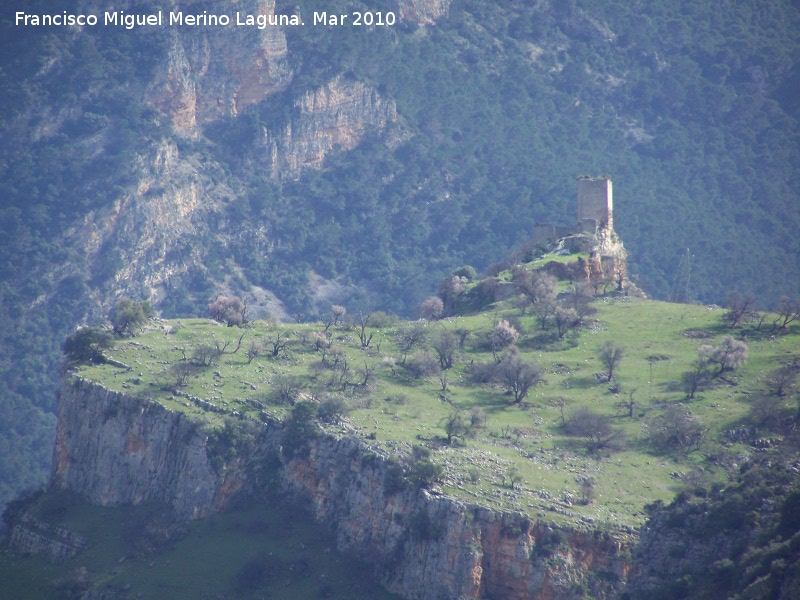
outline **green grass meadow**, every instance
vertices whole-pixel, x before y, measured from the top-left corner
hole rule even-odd
[[[724,462],[753,451],[751,446],[727,442],[719,432],[740,426],[748,413],[751,399],[762,391],[763,374],[798,354],[798,329],[776,335],[761,334],[748,340],[747,366],[723,377],[688,401],[679,381],[682,373],[689,369],[699,345],[718,343],[726,334],[742,335],[723,327],[721,308],[619,297],[594,299],[595,315],[560,341],[541,333],[534,318],[500,302],[480,313],[428,323],[429,339],[442,329],[470,331],[444,381],[437,375],[414,377],[402,363],[402,353],[396,342],[397,332],[410,325],[382,317],[384,327],[365,329],[373,337],[368,347],[361,346],[359,325],[351,323],[331,327],[331,348],[347,360],[349,385],[341,385],[339,375],[320,366],[322,351],[315,347],[315,333],[324,330],[321,323],[285,324],[257,321],[240,330],[200,318],[154,322],[137,337],[119,340],[110,355],[129,369],[108,364],[79,367],[78,375],[114,389],[160,402],[170,410],[183,411],[212,428],[227,417],[191,400],[196,397],[227,411],[257,420],[286,417],[292,405],[276,400],[272,385],[287,375],[304,382],[299,397],[321,400],[334,395],[342,398],[348,409],[343,424],[325,426],[333,433],[358,436],[378,448],[410,451],[414,445],[429,448],[432,460],[445,468],[441,491],[463,500],[577,526],[602,524],[625,530],[644,523],[646,503],[673,498],[688,471],[702,469],[704,479],[725,482]],[[509,319],[522,333],[516,342],[521,358],[536,363],[543,371],[542,380],[519,405],[498,383],[473,383],[472,368],[493,360],[489,338],[493,325],[500,319]],[[674,404],[682,406],[705,430],[703,442],[689,452],[656,453],[648,439],[652,419]],[[618,447],[589,452],[581,439],[566,434],[561,422],[583,406],[609,416],[625,440]],[[229,342],[228,353],[244,333],[240,351],[224,355],[177,387],[169,370],[199,346]],[[443,422],[454,410],[470,416],[472,409],[482,409],[486,424],[447,444]],[[594,375],[603,371],[597,352],[606,339],[625,347],[625,355],[617,369],[614,388]],[[581,480],[594,480],[594,496],[588,505],[577,502]],[[268,350],[249,364],[245,350],[254,341]],[[616,405],[632,396],[638,403],[632,419]],[[271,345],[277,338],[290,340],[284,350],[271,357]],[[367,385],[359,385],[365,369],[375,369]]]

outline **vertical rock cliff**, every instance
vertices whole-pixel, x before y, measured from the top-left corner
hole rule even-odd
[[[209,147],[208,126],[223,133],[229,119],[283,91],[291,103],[293,74],[285,30],[272,24],[263,28],[233,25],[226,27],[176,27],[168,28],[165,55],[152,74],[140,101],[156,110],[161,128],[172,133],[141,147],[128,165],[128,183],[115,189],[113,202],[89,212],[81,222],[65,232],[60,245],[78,250],[78,259],[55,277],[78,275],[91,281],[96,313],[105,314],[120,295],[148,297],[156,308],[173,287],[184,287],[188,271],[200,273],[207,287],[227,292],[225,277],[209,269],[209,252],[225,253],[233,236],[256,236],[263,240],[265,259],[271,251],[269,225],[251,232],[252,224],[231,223],[228,206],[247,191],[249,178],[267,174],[274,179],[297,179],[305,168],[320,168],[331,152],[352,150],[369,134],[379,134],[398,118],[395,103],[368,84],[340,74],[295,98],[286,118],[257,133],[242,151],[252,159],[253,170],[233,176]],[[275,0],[244,0],[218,3],[209,12],[271,17],[276,11]],[[255,294],[268,300],[250,303],[252,307],[268,304],[273,314],[284,315],[282,304],[267,290],[258,289]],[[184,11],[201,11],[210,5],[196,2]],[[129,13],[142,3],[132,2],[123,6]],[[235,260],[227,256],[229,269],[236,269]],[[164,11],[180,9],[169,2]]]
[[[401,17],[405,20],[422,24],[432,24],[438,19],[447,15],[452,0],[401,0],[400,5],[400,11]]]
[[[109,506],[155,500],[168,504],[177,516],[184,519],[197,518],[225,508],[233,496],[245,487],[246,481],[240,472],[233,469],[221,475],[215,471],[206,451],[206,436],[200,427],[181,414],[167,410],[157,403],[110,391],[86,381],[74,380],[61,390],[51,484],[79,493],[92,503]]]
[[[311,499],[313,511],[319,520],[330,523],[336,531],[339,546],[377,564],[387,586],[407,598],[418,600],[445,598],[492,598],[510,600],[547,598],[614,597],[627,573],[627,563],[622,559],[623,544],[601,533],[570,530],[533,521],[524,514],[499,512],[419,490],[388,494],[383,484],[389,461],[373,454],[358,441],[345,438],[324,437],[312,450],[308,459],[287,463],[285,479],[289,490]]]
[[[307,93],[294,103],[292,120],[278,133],[264,132],[263,146],[268,167],[274,178],[296,178],[304,168],[321,166],[323,160],[333,149],[350,150],[357,146],[367,133],[381,131],[397,118],[395,102],[382,97],[376,90],[364,83],[339,76],[318,89]]]
[[[308,499],[315,517],[335,532],[339,548],[350,551],[373,564],[387,587],[408,599],[421,600],[489,598],[507,600],[595,597],[613,598],[627,574],[624,544],[600,532],[570,530],[534,521],[522,514],[502,513],[417,489],[387,490],[384,483],[389,462],[379,449],[369,448],[364,442],[341,435],[324,434],[313,440],[308,457],[282,461],[281,476],[287,493]],[[210,457],[208,433],[185,417],[158,404],[111,391],[92,383],[76,379],[62,388],[52,485],[76,491],[101,506],[157,500],[167,503],[179,518],[197,518],[226,508],[237,494],[254,490],[247,466],[280,453],[281,424],[262,424],[250,453],[220,472]]]
[[[291,82],[292,74],[288,61],[287,41],[283,30],[275,25],[263,28],[233,26],[198,28],[184,27],[172,29],[168,60],[160,67],[149,88],[146,98],[148,102],[170,118],[176,131],[191,137],[199,136],[199,126],[224,116],[236,116],[243,109],[287,88]],[[216,3],[214,12],[233,14],[237,11],[248,15],[269,17],[275,14],[275,0],[246,0],[234,3]]]

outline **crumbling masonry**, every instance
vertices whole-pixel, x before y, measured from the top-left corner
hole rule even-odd
[[[596,178],[582,176],[577,179],[577,223],[572,226],[561,226],[553,224],[535,224],[533,228],[533,240],[535,244],[550,245],[557,244],[568,247],[577,247],[582,251],[590,252],[588,261],[579,260],[576,276],[587,279],[594,283],[602,281],[613,281],[618,291],[622,291],[627,280],[626,252],[621,241],[613,228],[613,191],[611,179],[607,176]]]

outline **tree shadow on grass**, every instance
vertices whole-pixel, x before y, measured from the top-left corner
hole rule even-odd
[[[571,389],[584,389],[582,390],[600,388],[605,385],[607,385],[607,382],[602,382],[598,383],[593,376],[584,375],[580,376],[570,375],[565,379],[565,383],[568,383],[568,388]]]
[[[577,343],[573,336],[566,336],[560,339],[555,332],[546,330],[546,331],[537,330],[536,335],[528,336],[517,342],[517,346],[523,350],[535,350],[549,352],[559,352],[575,347]]]
[[[459,403],[460,407],[467,410],[477,407],[481,408],[488,413],[498,413],[510,409],[520,409],[520,405],[516,404],[509,400],[514,397],[502,390],[480,390],[473,390],[469,397],[463,401]]]

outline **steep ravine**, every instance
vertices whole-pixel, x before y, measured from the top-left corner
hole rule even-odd
[[[594,597],[615,598],[629,570],[626,544],[602,532],[573,531],[555,527],[520,514],[499,512],[409,487],[391,494],[383,487],[389,462],[384,452],[345,435],[327,433],[313,440],[307,458],[288,460],[281,455],[280,475],[286,492],[309,501],[315,517],[335,532],[339,549],[351,551],[372,564],[387,588],[409,599],[422,600],[490,598],[508,600]],[[92,382],[73,379],[62,385],[52,485],[78,492],[95,504],[108,506],[157,500],[167,503],[180,519],[199,518],[225,509],[238,494],[253,491],[258,484],[247,475],[267,457],[280,455],[281,423],[263,423],[249,454],[219,473],[210,461],[205,430],[180,413],[171,411],[156,403],[108,390]]]

